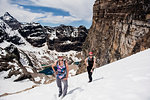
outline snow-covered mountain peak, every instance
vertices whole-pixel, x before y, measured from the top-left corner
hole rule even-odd
[[[1,15],[0,19],[4,21],[6,23],[14,30],[20,29],[19,28],[21,24],[19,21],[18,21],[12,16],[7,12],[2,16]]]
[[[3,20],[10,20],[15,19],[7,12],[6,12],[3,17]]]

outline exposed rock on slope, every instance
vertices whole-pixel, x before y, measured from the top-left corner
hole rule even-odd
[[[46,75],[37,73],[37,69],[35,68],[30,60],[23,51],[18,50],[14,45],[11,45],[5,48],[6,49],[0,48],[0,72],[3,71],[7,71],[8,75],[4,77],[7,78],[12,78],[10,77],[15,76],[16,79],[13,81],[20,81],[25,79],[29,79],[34,82],[37,83],[50,83],[48,82],[52,81],[52,77],[51,79],[47,76]]]
[[[44,44],[46,41],[47,34],[45,32],[43,26],[42,26],[38,23],[28,23],[21,25],[21,26],[18,31],[19,31],[19,32],[29,43],[35,47],[40,47],[44,46]]]
[[[48,26],[47,28],[49,28],[49,32],[53,33],[51,34],[49,34],[49,38],[47,39],[48,41],[48,48],[52,50],[55,50],[61,52],[66,52],[71,50],[80,51],[82,50],[82,45],[85,40],[86,37],[88,32],[86,28],[84,26],[80,26],[77,28],[70,26],[60,25],[59,27],[51,28],[51,30]]]

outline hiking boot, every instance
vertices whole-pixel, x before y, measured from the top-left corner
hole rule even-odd
[[[60,97],[62,94],[63,93],[59,93],[58,97]]]
[[[91,80],[89,81],[87,82],[89,83],[93,81]]]

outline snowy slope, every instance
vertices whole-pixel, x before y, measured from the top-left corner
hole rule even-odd
[[[115,62],[96,69],[93,74],[93,81],[92,83],[88,83],[87,73],[85,73],[69,78],[69,85],[68,92],[67,96],[62,99],[65,100],[150,100],[150,94],[149,96],[150,90],[150,49],[144,51],[131,56],[121,60]],[[40,85],[40,86],[28,91],[21,93],[3,97],[0,97],[0,100],[51,100],[57,100],[58,90],[58,89],[55,82],[52,83],[47,85]],[[5,86],[1,86],[0,88],[6,88]],[[7,85],[7,81],[6,84],[4,85]],[[9,88],[9,87],[10,86],[6,87]]]
[[[34,83],[33,82],[28,80],[29,79],[19,82],[14,82],[12,81],[16,79],[17,78],[13,76],[13,77],[9,79],[5,79],[5,80],[2,78],[6,76],[6,72],[4,73],[5,72],[0,72],[0,95],[6,93],[7,92],[8,93],[12,93],[20,91],[25,89],[28,88],[32,87],[32,86],[36,84]],[[0,99],[1,100],[1,97]]]

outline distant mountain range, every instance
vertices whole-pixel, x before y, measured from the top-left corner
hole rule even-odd
[[[7,12],[3,15],[5,16],[0,17],[0,23],[1,23],[0,27],[0,31],[2,31],[2,35],[0,36],[4,37],[0,39],[0,41],[2,41],[6,39],[13,43],[18,45],[25,44],[25,42],[23,42],[20,36],[19,35],[20,35],[28,42],[33,46],[36,47],[41,47],[45,45],[47,45],[50,50],[55,50],[60,52],[64,52],[72,50],[79,51],[81,51],[82,44],[85,40],[86,37],[88,33],[88,30],[83,26],[79,26],[78,28],[71,26],[69,26],[61,25],[57,27],[43,26],[38,23],[33,22],[33,23],[24,23],[19,22]],[[15,35],[15,31],[18,31],[18,35]],[[8,28],[11,30],[10,32],[8,29]],[[9,33],[11,36],[11,37],[8,35]],[[8,26],[7,28],[5,27]]]
[[[63,54],[68,61],[69,65],[82,59],[81,53],[82,49],[82,45],[88,33],[88,30],[83,26],[79,26],[78,28],[71,26],[69,26],[61,25],[57,27],[43,26],[39,23],[31,22],[33,23],[21,23],[7,12],[4,14],[5,15],[0,17],[0,71],[8,71],[8,76],[5,78],[9,78],[14,75],[16,76],[16,81],[28,78],[33,81],[35,81],[36,76],[45,77],[46,80],[48,76],[41,76],[41,74],[37,73],[41,69],[41,65],[46,64],[51,64],[56,60],[59,53],[63,53]]]

